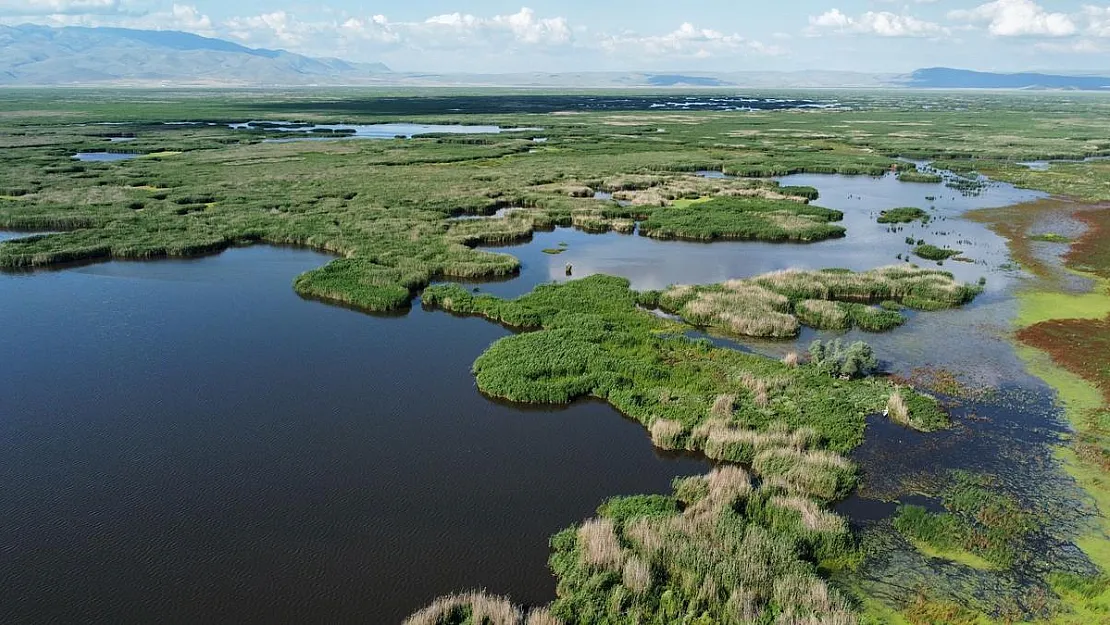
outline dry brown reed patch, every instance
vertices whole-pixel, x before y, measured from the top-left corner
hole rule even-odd
[[[784,611],[776,621],[776,625],[854,625],[859,622],[847,601],[834,590],[830,589],[824,581],[814,577],[795,574],[776,579],[774,583],[773,599],[778,605],[786,607]]]
[[[653,422],[650,429],[653,444],[657,447],[668,450],[678,449],[678,442],[684,431],[682,424],[678,421],[659,418]]]
[[[539,608],[530,612],[524,621],[524,625],[563,625],[563,622],[557,618],[546,608]]]
[[[622,579],[624,585],[637,594],[644,594],[649,590],[652,584],[652,575],[650,565],[635,555],[631,555],[628,559],[623,568]]]
[[[621,571],[625,556],[619,542],[613,522],[608,519],[599,519],[595,518],[587,521],[578,529],[578,536],[583,562],[588,566],[602,570]]]
[[[803,526],[812,531],[832,533],[842,533],[846,531],[846,526],[843,518],[836,514],[823,509],[812,500],[804,497],[794,496],[784,496],[778,495],[771,498],[770,503],[780,508],[798,511]]]
[[[475,591],[438,598],[433,603],[406,619],[403,625],[442,625],[450,617],[460,611],[470,611],[472,622],[488,625],[520,625],[523,619],[522,611],[506,599]]]
[[[711,409],[711,414],[716,417],[723,418],[729,418],[732,414],[736,399],[735,395],[727,394],[721,394],[716,399]]]
[[[900,390],[896,389],[889,398],[886,407],[886,414],[892,421],[908,427],[911,423],[911,417],[909,409],[902,395]]]

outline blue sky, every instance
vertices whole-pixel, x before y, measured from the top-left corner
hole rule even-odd
[[[174,29],[223,38],[254,47],[280,48],[317,56],[334,56],[357,61],[383,61],[396,70],[437,72],[598,71],[652,70],[656,71],[835,70],[902,72],[925,66],[941,65],[1000,71],[1037,70],[1110,71],[1110,0],[804,0],[786,1],[702,0],[696,3],[671,0],[410,0],[402,3],[349,0],[0,0],[0,22]]]

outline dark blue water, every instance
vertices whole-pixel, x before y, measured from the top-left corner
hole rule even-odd
[[[0,623],[122,623],[394,623],[438,595],[479,585],[525,602],[550,602],[555,583],[546,568],[549,535],[590,515],[603,498],[622,493],[667,492],[673,476],[705,472],[705,463],[656,454],[642,428],[600,403],[582,403],[563,410],[526,411],[485,400],[476,390],[468,367],[489,344],[508,333],[494,324],[415,309],[403,318],[373,317],[298,298],[289,286],[294,275],[327,262],[327,257],[303,251],[255,246],[193,261],[115,262],[62,271],[0,275],[0,592]]]

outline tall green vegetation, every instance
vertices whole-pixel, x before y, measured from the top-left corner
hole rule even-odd
[[[809,346],[809,354],[812,364],[820,370],[830,375],[841,377],[847,379],[853,379],[873,375],[878,369],[879,364],[870,345],[860,340],[844,346],[840,339],[827,342],[816,340]]]

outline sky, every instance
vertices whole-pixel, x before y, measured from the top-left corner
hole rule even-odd
[[[108,26],[186,31],[248,45],[364,62],[383,62],[398,71],[503,73],[507,72],[845,70],[871,72],[905,72],[922,67],[947,66],[990,71],[1110,71],[1110,0],[698,0],[415,0],[384,2],[353,0],[0,0],[0,24]]]

